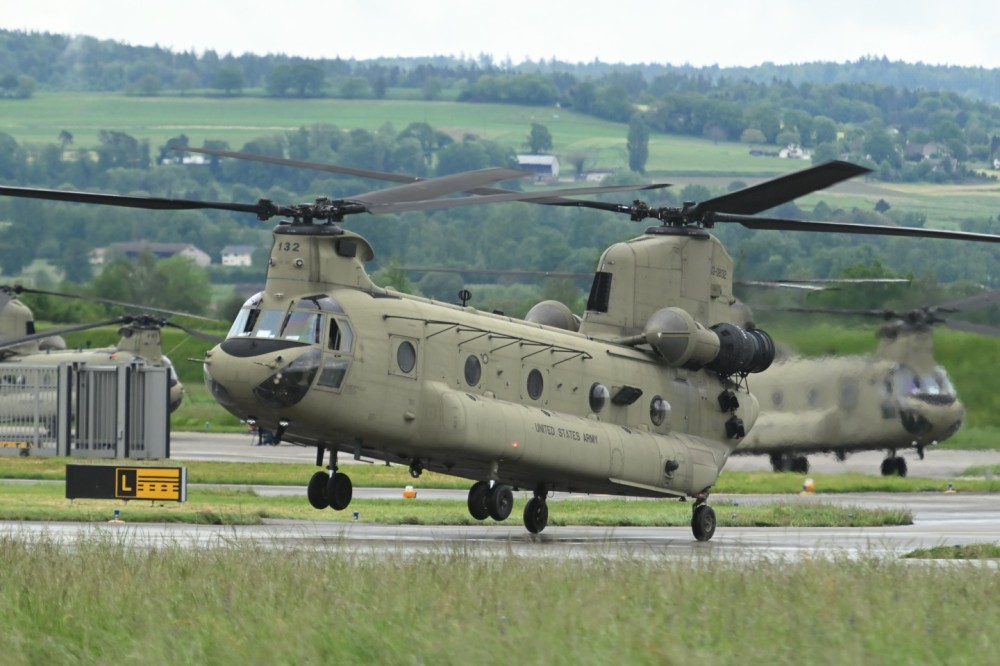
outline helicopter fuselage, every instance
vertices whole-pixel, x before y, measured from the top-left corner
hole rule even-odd
[[[277,228],[266,290],[247,302],[226,340],[208,353],[205,364],[206,380],[216,399],[235,416],[282,434],[283,440],[475,479],[486,479],[525,488],[652,496],[696,496],[709,489],[738,440],[726,431],[735,411],[748,430],[756,418],[757,402],[745,389],[715,373],[667,366],[653,353],[580,333],[408,295],[371,285],[360,264],[371,253],[363,239],[348,232],[319,231],[305,243],[294,227]],[[323,281],[312,281],[309,265],[322,260]],[[738,406],[720,407],[719,395],[728,391]]]
[[[892,451],[913,447],[922,448],[947,439],[961,428],[966,411],[942,367],[918,363],[915,367],[881,355],[808,359],[792,358],[775,364],[752,379],[751,388],[761,403],[761,415],[755,427],[740,444],[735,454],[800,454],[834,452],[840,454],[854,451],[886,449]]]

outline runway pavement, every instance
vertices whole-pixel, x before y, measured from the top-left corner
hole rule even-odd
[[[261,526],[223,526],[166,524],[0,522],[0,537],[46,538],[70,545],[78,541],[109,537],[140,549],[177,545],[189,547],[227,547],[250,542],[267,547],[325,549],[333,556],[348,553],[364,556],[419,553],[500,556],[688,559],[706,557],[741,560],[756,558],[796,560],[809,557],[896,557],[916,548],[997,542],[1000,531],[1000,502],[990,495],[898,494],[807,497],[807,501],[843,502],[853,506],[903,506],[915,511],[914,525],[880,528],[742,528],[720,527],[710,542],[695,542],[688,528],[596,527],[549,526],[541,535],[530,535],[514,516],[507,523],[466,526],[390,526],[366,523],[362,514],[357,522],[271,521]],[[767,497],[715,498],[716,512],[725,512],[726,501],[772,501]],[[554,504],[551,515],[556,515],[559,507]]]
[[[112,535],[142,549],[171,544],[226,547],[246,540],[276,548],[316,548],[363,555],[399,553],[477,553],[485,556],[578,557],[641,557],[685,559],[709,556],[727,558],[772,558],[897,556],[916,548],[1000,542],[1000,498],[993,495],[957,493],[869,493],[844,495],[740,496],[713,495],[711,502],[720,518],[732,503],[822,502],[864,507],[904,507],[914,514],[913,526],[873,528],[737,528],[720,526],[711,542],[695,542],[689,528],[593,527],[565,527],[552,524],[540,535],[529,535],[516,514],[503,524],[487,523],[469,526],[389,526],[366,523],[360,507],[357,521],[344,524],[321,521],[272,521],[260,526],[200,526],[169,524],[0,522],[0,535],[42,536],[67,543]],[[288,445],[256,447],[249,436],[206,433],[174,433],[171,443],[173,460],[261,461],[315,463],[315,450]],[[925,461],[912,463],[911,471],[914,475],[952,478],[967,466],[1000,462],[1000,452],[930,451]],[[355,499],[384,498],[411,501],[446,499],[465,502],[467,491],[419,489],[417,500],[403,500],[401,489],[354,488]],[[726,469],[770,469],[765,456],[733,459]],[[857,465],[877,475],[882,453],[852,455]],[[257,486],[252,489],[262,495],[288,494],[305,496],[304,486],[280,487]],[[814,470],[856,471],[853,467],[838,463],[831,457],[815,457]],[[571,495],[557,494],[551,499],[550,516],[556,520],[559,501]]]
[[[237,462],[292,462],[314,464],[316,459],[316,449],[286,444],[275,446],[255,446],[255,439],[248,434],[234,434],[203,432],[174,432],[171,437],[171,458],[179,460],[211,460]],[[1000,451],[993,450],[977,451],[953,450],[928,448],[924,460],[920,460],[915,451],[911,450],[901,453],[907,460],[910,476],[930,478],[954,478],[971,466],[1000,465]],[[844,462],[838,462],[833,455],[810,455],[811,473],[832,474],[850,472],[878,475],[885,451],[871,451],[852,454]],[[731,457],[724,470],[739,471],[767,471],[771,469],[767,455],[741,456]],[[354,462],[350,455],[340,454],[340,464],[349,464]]]

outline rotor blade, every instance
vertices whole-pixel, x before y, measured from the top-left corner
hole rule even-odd
[[[945,303],[939,304],[936,308],[946,308],[952,311],[959,312],[979,309],[1000,301],[1000,289],[997,289],[961,299]]]
[[[871,171],[870,169],[844,161],[832,161],[786,175],[696,204],[693,209],[685,211],[694,218],[708,212],[742,214],[748,215],[764,211],[816,191],[821,190],[840,182]]]
[[[1000,235],[983,234],[979,233],[909,227],[902,227],[802,220],[793,220],[721,213],[708,215],[707,220],[714,222],[734,222],[753,229],[852,233],[856,234],[935,238],[1000,243]]]
[[[183,146],[171,148],[176,151],[197,153],[272,164],[315,170],[380,180],[404,183],[418,182],[425,179],[419,177],[364,169],[323,164],[256,154]]]
[[[774,281],[766,280],[762,281],[752,280],[733,281],[733,285],[772,287],[797,289],[811,291],[823,291],[831,289],[837,289],[837,287],[832,287],[809,284],[804,284],[788,281]]]
[[[18,285],[13,286],[15,293],[25,293],[43,295],[97,302],[112,305],[138,310],[142,310],[178,316],[182,316],[206,321],[219,322],[220,320],[194,314],[149,306],[130,303],[94,296],[89,296],[35,289]]]
[[[0,341],[0,350],[5,349],[28,342],[58,335],[62,335],[68,333],[77,332],[124,322],[126,318],[121,317],[103,321],[85,324],[81,324],[29,335]]]
[[[908,284],[911,280],[903,278],[804,278],[799,279],[757,280],[744,280],[734,281],[735,285],[752,286],[761,286],[768,287],[772,286],[812,290],[837,289],[839,284]],[[835,285],[833,286],[818,286],[820,285]]]
[[[989,336],[1000,337],[1000,327],[993,326],[969,322],[962,320],[948,319],[944,321],[945,325],[952,329],[960,331]]]
[[[247,204],[220,202],[212,202],[139,196],[105,194],[51,189],[0,186],[0,195],[15,197],[135,208],[159,210],[182,210],[213,209],[240,212],[280,214],[280,212],[267,210],[272,207],[261,204]]]
[[[667,184],[653,184],[649,185],[631,185],[579,188],[570,188],[533,193],[513,192],[443,200],[418,201],[382,204],[375,204],[369,207],[369,213],[380,214],[418,210],[460,207],[500,202],[517,201],[539,203],[560,196],[571,196],[657,189],[670,186]]]
[[[771,306],[769,305],[754,305],[753,310],[765,311],[784,312],[814,314],[829,314],[870,317],[887,318],[887,314],[893,314],[883,310],[856,310],[840,308],[804,307]]]
[[[419,273],[451,273],[472,275],[527,277],[582,279],[589,279],[593,278],[593,273],[573,272],[543,271],[494,269],[471,269],[440,267],[417,267],[401,266],[400,270]]]
[[[528,176],[530,172],[501,167],[493,167],[412,182],[345,198],[352,202],[359,202],[367,206],[405,202],[423,202],[447,195],[467,191],[486,184]],[[504,193],[521,194],[513,191],[504,191]]]
[[[172,150],[205,154],[293,167],[361,177],[380,180],[403,183],[414,183],[429,180],[422,177],[326,164],[255,154],[213,149],[185,147],[173,147]],[[560,205],[592,207],[599,202],[567,200],[561,201],[556,197],[549,201],[535,201],[535,203],[544,203],[548,205]],[[480,187],[475,187],[460,191],[479,195],[492,194],[503,194],[512,191],[500,188]]]
[[[217,344],[222,342],[224,338],[206,333],[192,328],[187,327],[171,322],[164,322],[164,325],[170,327],[178,329],[190,335],[201,339],[210,342]]]

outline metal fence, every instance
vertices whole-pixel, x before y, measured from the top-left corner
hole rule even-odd
[[[9,363],[0,365],[0,455],[28,455],[115,458],[158,459],[169,457],[169,374],[166,368],[141,365],[97,365],[75,364],[32,365]]]

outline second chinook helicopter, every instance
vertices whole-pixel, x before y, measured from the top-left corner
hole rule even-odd
[[[945,313],[968,311],[1000,300],[1000,291],[991,291],[944,304],[903,312],[808,308],[777,308],[784,311],[807,313],[830,313],[845,317],[869,316],[887,320],[877,331],[878,349],[873,354],[814,358],[780,357],[767,371],[754,377],[753,388],[761,404],[761,415],[753,431],[741,443],[735,454],[767,454],[775,471],[809,472],[809,454],[832,453],[841,461],[854,451],[887,450],[879,471],[884,475],[907,476],[907,461],[897,452],[914,448],[921,460],[925,449],[953,436],[961,427],[967,413],[946,370],[934,359],[933,326],[940,325],[986,335],[1000,336],[1000,328],[941,317]]]
[[[338,453],[408,465],[414,478],[427,469],[472,480],[467,506],[473,518],[505,520],[513,508],[513,487],[532,490],[522,516],[526,529],[536,534],[548,525],[548,494],[563,491],[694,500],[691,527],[697,540],[711,539],[717,524],[707,496],[729,456],[758,418],[757,399],[747,390],[746,377],[771,365],[774,345],[765,332],[733,323],[732,260],[720,242],[706,230],[719,222],[737,222],[752,227],[960,238],[1000,242],[1000,236],[757,218],[752,215],[867,171],[844,161],[825,164],[700,203],[669,209],[568,199],[569,195],[614,190],[590,188],[524,194],[486,187],[514,175],[509,170],[494,169],[426,180],[269,158],[261,160],[399,181],[407,184],[336,200],[320,199],[310,204],[280,206],[266,200],[242,204],[0,187],[0,194],[150,209],[214,208],[287,218],[275,227],[265,289],[246,302],[224,342],[207,353],[204,363],[206,382],[221,405],[246,422],[273,430],[277,439],[317,448],[317,466],[329,463],[308,482],[308,498],[313,507],[341,510],[350,505],[353,484],[338,464]],[[363,267],[375,254],[366,239],[338,224],[350,215],[485,204],[496,201],[530,201],[541,204],[595,207],[662,222],[639,237],[605,249],[580,323],[558,302],[539,303],[523,320],[408,295],[374,285]],[[441,200],[438,196],[465,191],[476,196]]]
[[[0,364],[15,364],[56,366],[62,363],[84,363],[96,365],[142,364],[167,367],[169,379],[168,410],[173,413],[181,404],[186,393],[171,361],[162,348],[161,329],[166,326],[180,329],[191,335],[217,343],[218,338],[149,314],[120,316],[101,321],[85,323],[37,333],[32,310],[18,297],[21,293],[96,301],[112,305],[176,315],[183,314],[145,306],[139,306],[97,297],[84,297],[74,294],[35,289],[18,285],[0,286]],[[113,347],[77,349],[67,349],[61,335],[119,324],[119,342]]]

